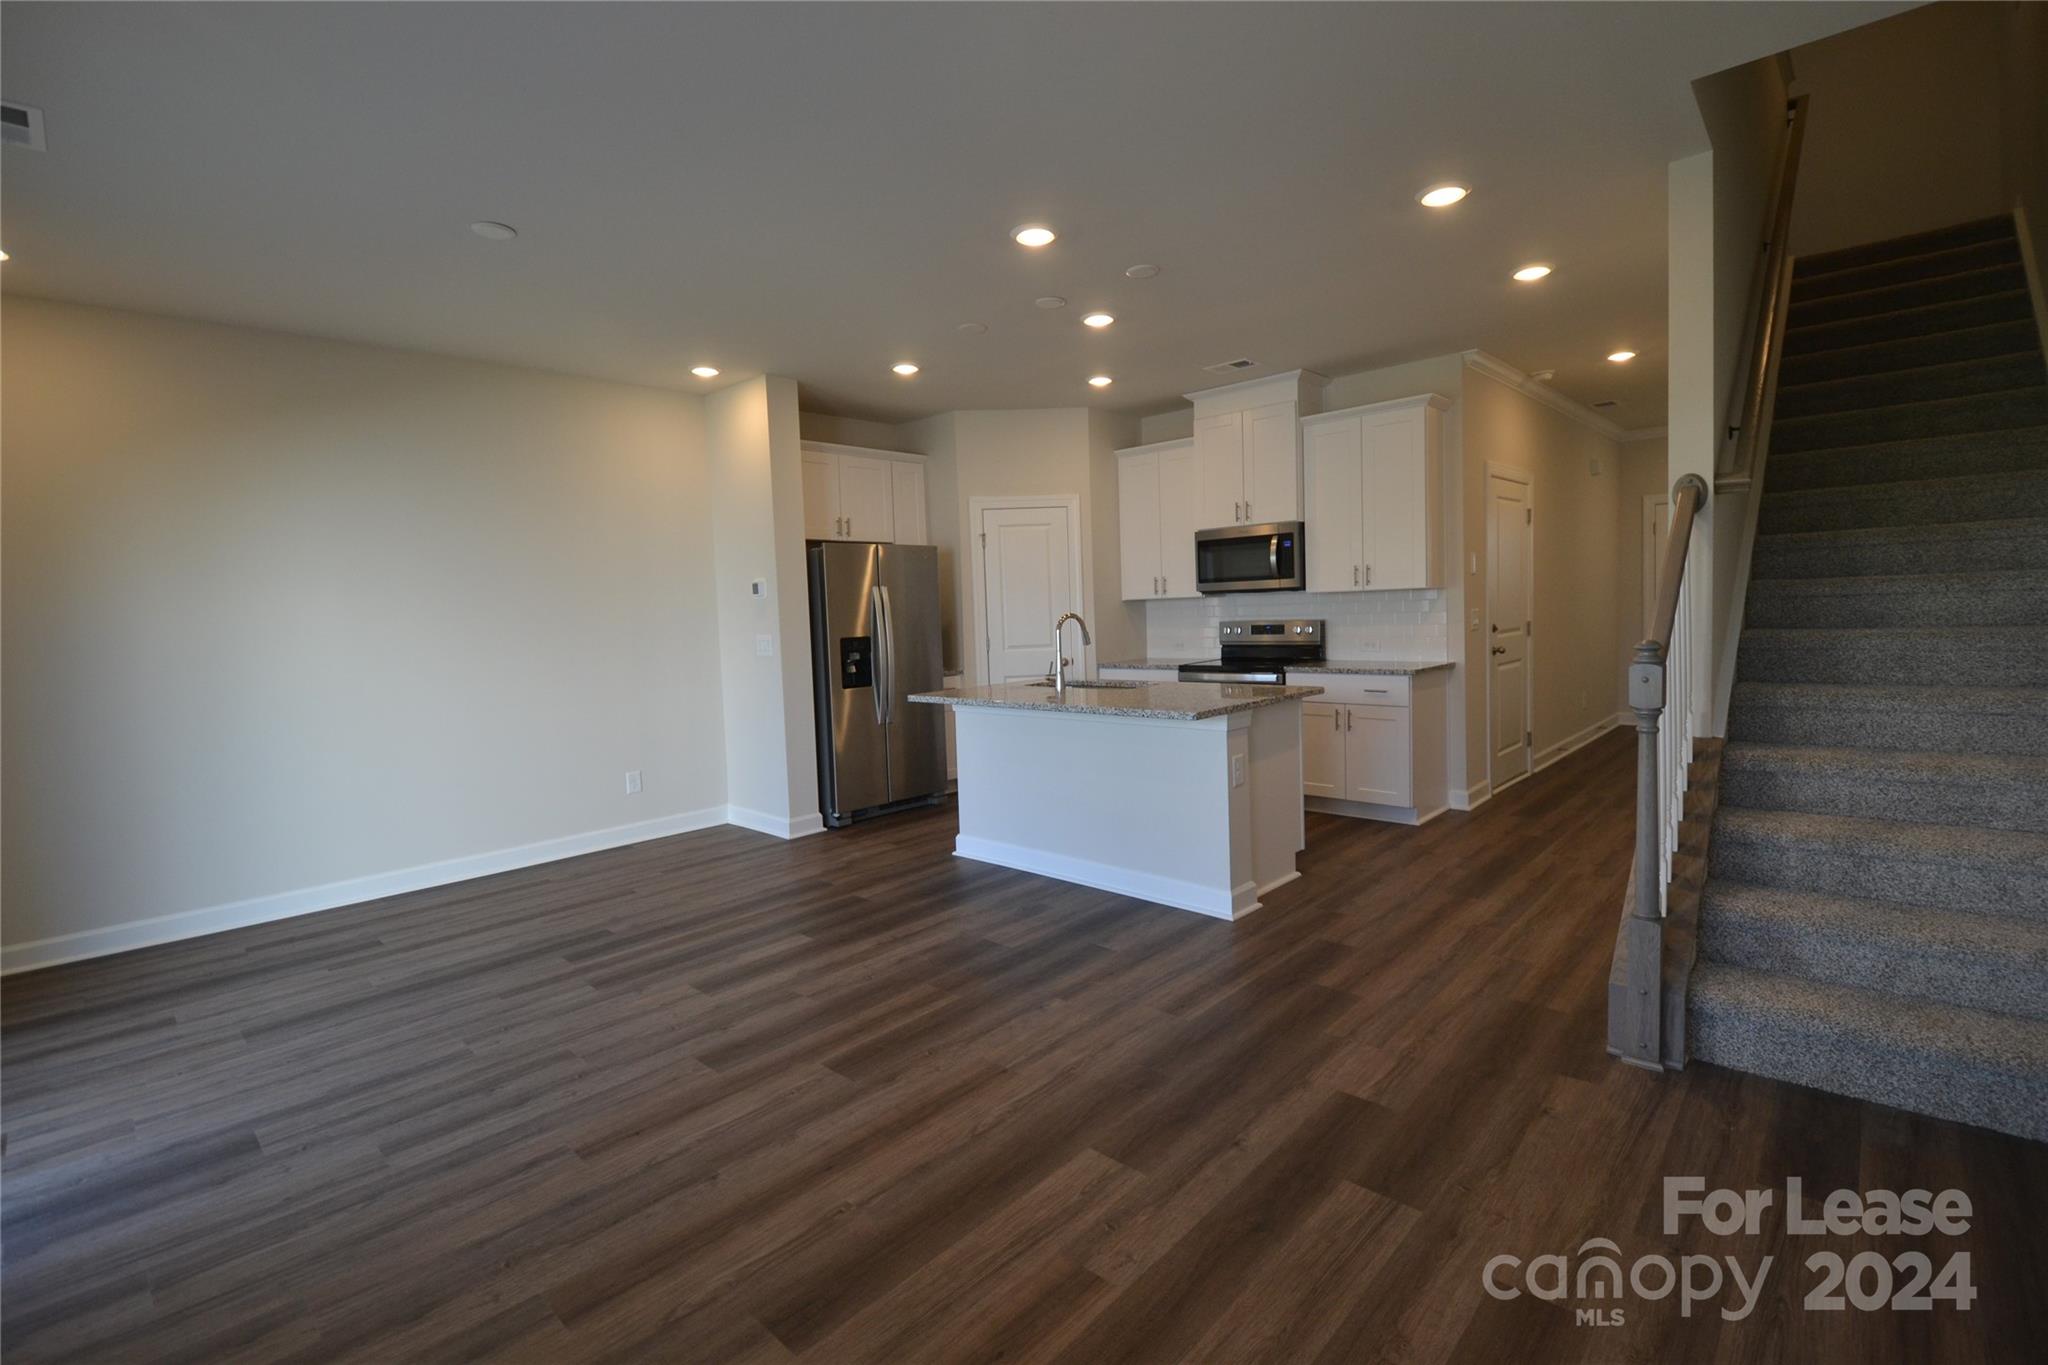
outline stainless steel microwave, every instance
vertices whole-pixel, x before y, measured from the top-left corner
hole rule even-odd
[[[1198,591],[1206,594],[1303,589],[1304,583],[1303,527],[1301,522],[1281,522],[1256,525],[1240,525],[1196,532],[1196,574]]]

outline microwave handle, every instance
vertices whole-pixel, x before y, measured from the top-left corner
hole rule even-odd
[[[1280,576],[1279,555],[1280,537],[1277,533],[1269,537],[1269,563],[1270,577],[1277,580]]]

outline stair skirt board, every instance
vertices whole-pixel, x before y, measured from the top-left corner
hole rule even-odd
[[[2003,216],[1797,260],[1710,839],[1682,1024],[1689,1058],[2048,1141],[2048,377],[2012,219]]]

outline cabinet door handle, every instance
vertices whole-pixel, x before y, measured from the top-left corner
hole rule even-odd
[[[1365,585],[1369,586],[1371,581],[1371,565],[1366,565],[1364,569],[1364,581]]]
[[[1241,502],[1234,502],[1234,518],[1236,522],[1242,523],[1245,519],[1244,510],[1244,504]]]
[[[1341,730],[1342,717],[1343,713],[1340,709],[1332,708],[1333,727],[1333,731]]]
[[[1361,570],[1359,566],[1354,565],[1354,586],[1361,586]]]
[[[1345,729],[1348,734],[1352,729],[1352,712],[1347,708],[1345,712]]]

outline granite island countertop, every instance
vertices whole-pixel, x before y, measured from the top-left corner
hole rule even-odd
[[[1288,663],[1284,665],[1288,675],[1343,674],[1368,675],[1412,675],[1453,667],[1449,660],[1423,661],[1392,659],[1350,660],[1328,659],[1315,663]],[[1144,670],[1175,670],[1184,663],[1207,662],[1215,656],[1205,659],[1183,658],[1152,658],[1101,663],[1101,669]]]
[[[1196,721],[1321,695],[1324,689],[1316,686],[1228,684],[1172,681],[1108,687],[1070,687],[1062,697],[1044,684],[1014,684],[941,690],[910,695],[913,703],[1055,712],[1071,714]]]

